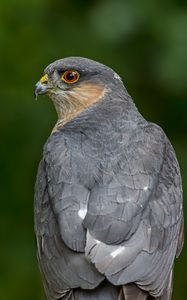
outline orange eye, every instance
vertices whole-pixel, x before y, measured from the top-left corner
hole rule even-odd
[[[78,72],[73,70],[69,70],[65,72],[64,72],[62,76],[61,77],[62,80],[67,83],[73,83],[77,82],[80,76]]]

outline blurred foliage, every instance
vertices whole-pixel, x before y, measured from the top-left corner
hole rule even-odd
[[[56,59],[68,56],[84,56],[103,62],[116,70],[123,78],[126,86],[144,117],[161,125],[174,145],[180,163],[183,179],[184,193],[187,187],[187,120],[187,0],[156,0],[133,0],[129,1],[119,0],[60,0],[33,0],[29,2],[22,0],[1,0],[0,7],[0,51],[1,55],[0,64],[1,103],[0,116],[1,140],[0,157],[1,179],[1,195],[0,228],[1,232],[0,263],[1,267],[0,278],[0,298],[8,300],[43,299],[43,292],[35,255],[35,241],[33,229],[33,189],[37,167],[42,151],[42,146],[50,133],[56,119],[56,115],[53,106],[45,97],[37,102],[33,100],[33,91],[35,83],[40,77],[45,66]],[[187,299],[186,271],[187,253],[185,249],[176,264],[174,286],[174,299]]]

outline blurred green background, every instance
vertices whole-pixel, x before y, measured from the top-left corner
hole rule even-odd
[[[41,98],[36,102],[33,98],[34,85],[40,77],[45,66],[57,59],[68,56],[85,56],[99,61],[108,65],[113,68],[122,76],[126,86],[144,117],[161,125],[174,145],[181,167],[185,198],[187,186],[187,38],[187,0],[156,1],[148,0],[137,1],[111,0],[81,0],[77,1],[41,0],[0,0],[0,91],[1,95],[0,116],[1,141],[0,168],[1,172],[0,185],[0,209],[0,298],[7,300],[44,299],[42,285],[35,255],[36,249],[33,228],[33,189],[37,167],[42,153],[42,147],[55,123],[56,115],[52,103],[45,97]],[[176,263],[173,299],[187,299],[187,253],[185,249]]]

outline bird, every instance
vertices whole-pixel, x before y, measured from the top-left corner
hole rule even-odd
[[[175,258],[179,256],[183,245],[183,209],[181,176],[178,162],[172,145],[161,127],[144,119],[128,92],[120,76],[108,66],[84,57],[68,57],[55,61],[47,66],[35,87],[35,97],[46,94],[54,104],[58,118],[51,134],[44,145],[42,158],[39,164],[35,187],[34,214],[34,223],[37,245],[37,257],[47,300],[97,300],[170,300],[172,296],[173,268]]]

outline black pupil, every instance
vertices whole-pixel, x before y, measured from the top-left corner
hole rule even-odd
[[[71,72],[69,72],[69,74],[68,72],[66,76],[67,80],[69,80],[70,81],[74,79],[75,77],[75,73]]]

